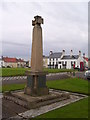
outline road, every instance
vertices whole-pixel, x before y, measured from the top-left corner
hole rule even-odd
[[[2,77],[2,82],[3,86],[5,84],[21,84],[26,83],[27,77],[25,76],[18,76],[16,77]],[[58,73],[54,74],[50,74],[46,75],[46,80],[53,80],[62,79],[69,78],[71,76],[69,74],[65,73]]]
[[[3,85],[8,84],[21,84],[26,83],[27,77],[25,76],[18,76],[16,77],[2,77],[2,83]],[[74,75],[66,72],[64,73],[58,73],[54,74],[56,73],[46,75],[46,80],[58,80],[67,78],[71,78],[69,77]],[[75,76],[79,78],[84,78],[85,80],[84,72],[77,72],[76,71]]]

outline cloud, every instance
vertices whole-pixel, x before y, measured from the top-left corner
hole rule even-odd
[[[84,2],[77,3],[73,2],[75,3],[63,2],[64,3],[56,2],[45,2],[20,2],[21,3],[15,2],[4,2],[3,5],[2,13],[3,15],[3,20],[2,39],[4,42],[2,43],[6,45],[3,45],[3,55],[12,55],[25,57],[25,54],[26,56],[30,57],[31,52],[27,50],[30,50],[32,41],[32,19],[33,21],[35,15],[39,15],[43,17],[44,19],[44,25],[42,25],[43,32],[43,36],[44,54],[48,54],[50,50],[57,51],[62,51],[62,49],[66,49],[67,52],[69,52],[71,48],[72,49],[77,53],[78,50],[84,51],[87,55],[88,36],[88,3],[82,3]],[[23,51],[24,48],[25,50],[27,52],[23,52],[23,54],[19,51]],[[10,50],[11,48],[12,50],[12,45],[14,50],[14,51]],[[18,48],[18,52],[16,49]],[[30,53],[28,54],[26,55],[26,53]],[[30,49],[29,47],[30,44]]]

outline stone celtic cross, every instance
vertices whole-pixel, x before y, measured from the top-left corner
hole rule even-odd
[[[43,71],[43,44],[42,40],[43,42],[42,35],[42,29],[41,24],[43,24],[43,18],[40,16],[35,16],[34,19],[36,20],[32,20],[33,31],[32,34],[32,45],[31,60],[31,71],[26,71],[27,79],[27,85],[25,89],[25,93],[31,95],[35,96],[34,95],[38,96],[36,95],[44,95],[49,93],[49,89],[46,86],[46,72]]]

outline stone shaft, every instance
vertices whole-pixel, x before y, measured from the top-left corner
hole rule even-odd
[[[32,42],[32,47],[31,60],[31,71],[34,72],[38,71],[39,72],[43,71],[43,54],[42,41],[42,29],[40,25],[36,24],[35,25],[33,29],[33,33],[32,37],[33,35]]]

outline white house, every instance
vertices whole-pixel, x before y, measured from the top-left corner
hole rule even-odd
[[[90,57],[88,60],[88,68],[90,68]]]
[[[2,58],[1,56],[0,58],[0,68],[4,66],[5,66],[4,63],[3,59]]]
[[[48,64],[49,58],[48,56],[43,56],[43,66],[44,68],[48,68]]]
[[[65,50],[61,51],[63,52],[58,52],[52,53],[54,52],[50,51],[48,65],[49,68],[53,68],[64,69],[72,69],[74,67],[80,68],[80,64],[83,63],[83,56],[81,56],[81,52],[80,50],[78,55],[74,55],[72,50],[71,49],[70,55],[66,55],[65,52]]]
[[[88,59],[85,55],[85,53],[83,53],[84,64],[88,69]]]
[[[26,60],[26,67],[31,67],[31,60],[30,58],[27,62]]]

